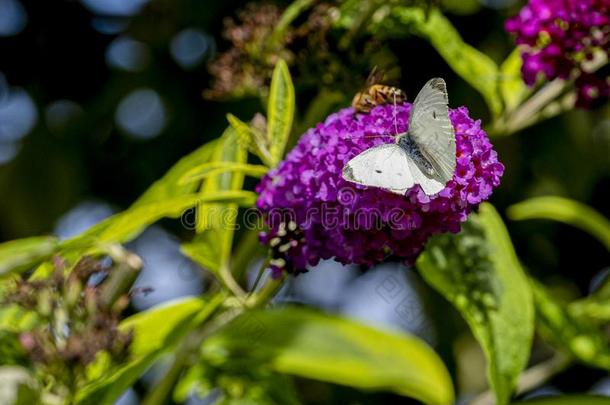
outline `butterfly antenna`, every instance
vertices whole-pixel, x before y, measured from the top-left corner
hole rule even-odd
[[[394,135],[390,134],[384,134],[380,135],[364,135],[358,138],[381,138],[394,137]],[[356,138],[353,136],[349,137],[348,135],[347,139],[354,138]]]
[[[381,135],[365,135],[361,138],[385,138],[389,137],[393,138],[395,136],[391,134],[383,134]]]
[[[397,107],[396,96],[396,92],[393,93],[394,103],[393,115],[395,130],[395,134],[398,134],[397,119]]]

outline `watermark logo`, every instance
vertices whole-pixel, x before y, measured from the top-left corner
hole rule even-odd
[[[280,224],[297,223],[301,228],[306,229],[315,226],[321,226],[325,229],[330,230],[341,228],[347,230],[378,230],[389,229],[404,230],[412,221],[409,213],[399,207],[383,210],[373,207],[357,207],[358,197],[357,190],[352,187],[343,187],[338,192],[336,202],[323,203],[302,211],[287,207],[278,207],[267,210],[263,213],[255,207],[241,210],[234,205],[230,204],[201,205],[197,204],[183,212],[180,219],[183,227],[188,230],[195,230],[201,227],[213,227],[223,229],[239,230],[241,229],[262,231],[267,228],[278,229]]]

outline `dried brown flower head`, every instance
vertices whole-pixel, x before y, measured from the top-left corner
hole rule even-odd
[[[35,367],[45,371],[42,375],[52,376],[59,387],[69,390],[78,384],[79,378],[84,377],[85,367],[93,362],[101,352],[107,353],[111,362],[120,362],[126,358],[132,338],[132,332],[119,329],[122,312],[129,303],[128,295],[123,294],[110,305],[104,295],[106,280],[93,286],[90,282],[91,276],[97,273],[112,274],[113,267],[104,267],[101,262],[91,257],[84,257],[68,272],[65,263],[60,257],[53,260],[55,270],[48,278],[37,280],[16,280],[13,287],[4,292],[1,305],[15,305],[36,316],[32,329],[19,335],[19,341],[26,355]]]
[[[310,62],[321,61],[316,55],[325,53],[328,48],[327,35],[331,28],[331,2],[320,2],[312,7],[299,24],[300,19],[287,27],[282,27],[280,23],[283,11],[280,7],[267,3],[250,3],[237,13],[237,19],[227,18],[224,23],[223,36],[231,46],[213,61],[209,68],[213,80],[211,88],[203,92],[206,98],[215,99],[232,98],[259,94],[260,90],[268,85],[274,65],[280,58],[286,60],[289,64],[312,57],[315,59]]]

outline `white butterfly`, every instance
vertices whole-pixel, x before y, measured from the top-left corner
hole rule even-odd
[[[366,150],[350,160],[343,168],[343,178],[348,181],[368,186],[378,187],[401,195],[418,183],[427,195],[436,194],[444,188],[448,181],[453,178],[456,164],[456,147],[454,130],[448,115],[448,98],[445,81],[441,78],[433,78],[426,83],[415,99],[409,119],[409,132],[397,134],[395,143],[376,146]]]

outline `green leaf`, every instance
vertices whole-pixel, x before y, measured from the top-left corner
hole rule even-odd
[[[518,377],[526,365],[529,357],[534,328],[534,310],[532,294],[527,278],[517,258],[505,226],[494,208],[489,204],[482,204],[479,214],[471,214],[461,233],[454,235],[440,235],[432,239],[417,262],[417,266],[425,280],[457,308],[464,318],[483,349],[488,362],[488,377],[498,404],[507,404],[517,382]]]
[[[493,115],[498,116],[502,110],[502,105],[497,88],[499,75],[499,69],[495,62],[486,55],[475,48],[464,42],[456,28],[442,14],[438,9],[433,8],[426,14],[426,10],[416,7],[408,7],[398,6],[392,8],[391,15],[397,19],[401,27],[407,26],[410,32],[427,39],[452,69],[482,95]],[[387,23],[385,18],[372,26],[374,30],[384,30]]]
[[[165,217],[179,217],[188,209],[198,204],[229,203],[234,203],[250,207],[256,200],[256,194],[248,191],[218,191],[202,195],[189,195],[138,205],[123,212],[112,216],[95,225],[84,233],[63,243],[63,247],[68,248],[80,245],[87,241],[94,243],[112,242],[123,243],[136,237],[148,226]]]
[[[237,141],[242,147],[248,149],[253,153],[259,157],[264,164],[270,167],[273,165],[273,160],[269,151],[269,145],[270,141],[266,138],[266,134],[260,132],[242,121],[238,118],[231,114],[227,114],[227,120],[236,133]]]
[[[548,341],[586,364],[610,371],[610,345],[606,336],[591,323],[584,318],[572,315],[567,309],[567,304],[559,301],[548,292],[543,285],[534,280],[532,280],[539,329],[542,336]]]
[[[539,197],[530,199],[514,205],[508,208],[507,213],[510,219],[515,220],[542,219],[548,219],[562,222],[580,229],[590,234],[596,238],[610,251],[610,221],[598,212],[587,205],[566,198],[551,196],[546,197]]]
[[[228,241],[224,235],[224,230],[219,227],[207,229],[194,237],[192,241],[181,244],[181,252],[198,264],[204,269],[216,274],[220,272],[222,266],[226,264],[227,259],[226,251],[227,249],[226,245]],[[222,250],[223,254],[219,254],[219,250]],[[223,247],[219,247],[222,242]]]
[[[245,164],[247,160],[247,152],[246,147],[238,142],[238,133],[232,127],[228,127],[218,141],[212,156],[211,162],[226,162],[240,164]],[[202,188],[201,193],[204,194],[211,192],[222,191],[234,191],[241,190],[243,185],[244,177],[243,173],[224,173],[208,177]]]
[[[184,213],[184,211],[194,206],[200,201],[200,197],[196,195],[188,195],[180,197],[167,199],[145,204],[139,204],[133,208],[112,216],[99,223],[84,233],[81,237],[91,236],[102,242],[126,242],[136,237],[148,226],[164,217],[178,217]]]
[[[272,78],[268,103],[268,119],[267,132],[270,143],[270,151],[273,164],[273,167],[277,165],[283,156],[286,145],[288,141],[292,126],[295,108],[295,91],[288,67],[285,61],[279,60],[275,67]]]
[[[108,370],[103,361],[96,362],[87,372],[91,382],[79,391],[78,404],[112,404],[128,388],[158,359],[160,355],[172,349],[175,345],[186,333],[205,320],[219,305],[223,296],[220,295],[208,302],[198,298],[188,298],[163,304],[125,319],[119,327],[123,330],[133,330],[134,337],[130,349],[130,357],[127,363],[115,370]]]
[[[499,89],[503,101],[505,113],[513,111],[517,107],[531,94],[531,91],[522,79],[521,70],[522,63],[521,54],[522,50],[516,47],[500,66]]]
[[[120,325],[120,329],[124,331],[133,330],[134,338],[130,348],[131,356],[137,358],[159,350],[165,349],[171,342],[177,340],[174,334],[181,325],[191,325],[193,320],[197,323],[206,318],[220,303],[219,297],[210,302],[198,298],[190,297],[166,303],[128,317]]]
[[[440,358],[423,342],[414,336],[382,331],[349,320],[295,307],[274,310],[247,312],[204,343],[202,350],[204,364],[218,364],[235,370],[244,369],[245,365],[268,367],[277,372],[370,390],[389,390],[401,395],[413,397],[429,404],[452,404],[454,399],[451,379]]]
[[[6,405],[27,405],[40,403],[40,398],[39,387],[36,381],[26,368],[14,366],[5,366],[0,368],[0,403]]]
[[[26,270],[47,259],[58,249],[58,240],[54,237],[34,237],[11,241],[0,244],[0,277],[10,272],[17,272]]]
[[[235,223],[237,215],[237,204],[199,204],[196,230],[198,234],[188,243],[182,245],[182,252],[205,268],[213,272],[219,272],[221,268],[227,267],[230,258],[234,234],[236,227]],[[211,161],[220,164],[245,165],[247,160],[247,152],[244,146],[237,142],[238,132],[229,126],[219,141]],[[208,176],[203,185],[201,193],[246,193],[242,190],[244,179],[244,173],[237,171],[222,173]],[[256,195],[252,193],[253,197],[250,202],[250,206],[255,203]]]
[[[563,395],[559,396],[555,396],[531,399],[529,400],[515,402],[511,405],[607,405],[609,401],[608,397],[589,395]]]
[[[227,172],[237,172],[259,178],[268,172],[268,167],[261,165],[255,165],[231,162],[210,162],[194,167],[183,175],[180,180],[180,183],[184,184],[200,180],[219,174]]]

